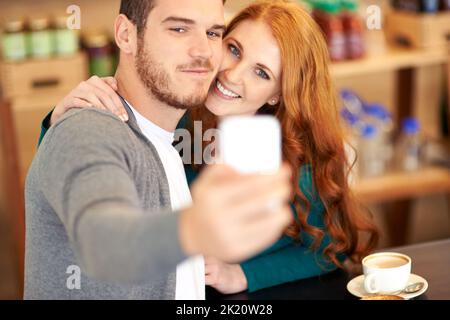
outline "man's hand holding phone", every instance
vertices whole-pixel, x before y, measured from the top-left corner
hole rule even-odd
[[[225,262],[238,262],[250,257],[269,246],[278,239],[292,220],[292,216],[289,204],[291,193],[291,171],[287,165],[281,165],[281,137],[279,123],[274,117],[254,116],[252,117],[234,117],[226,119],[220,126],[219,149],[221,159],[224,164],[217,164],[206,168],[192,188],[193,207],[183,212],[180,227],[180,237],[186,253],[212,255]]]
[[[279,238],[292,219],[290,207],[288,203],[291,193],[291,172],[288,166],[282,166],[277,172],[269,174],[242,174],[225,165],[217,164],[205,169],[192,188],[193,206],[182,213],[179,232],[182,246],[187,255],[201,254],[214,256],[223,261],[230,263],[241,261],[254,255],[269,246]]]

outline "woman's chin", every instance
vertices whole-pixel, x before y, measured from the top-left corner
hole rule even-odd
[[[229,112],[227,112],[227,108],[221,105],[217,105],[219,104],[213,99],[208,98],[205,104],[206,107],[210,112],[216,116],[220,117],[229,115]]]

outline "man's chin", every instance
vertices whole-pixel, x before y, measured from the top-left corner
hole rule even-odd
[[[183,99],[185,106],[186,104],[186,109],[194,108],[197,107],[204,106],[208,96],[208,91],[206,90],[197,89],[197,90],[188,94],[183,95]],[[199,92],[204,92],[203,94],[199,94]]]
[[[186,99],[184,104],[186,109],[192,109],[204,106],[206,99],[206,95],[205,97],[191,98]]]
[[[185,98],[168,101],[164,101],[169,105],[177,109],[184,110],[188,110],[193,109],[204,106],[205,100],[206,102],[206,97],[200,97],[198,95],[194,96],[187,96],[183,97]]]

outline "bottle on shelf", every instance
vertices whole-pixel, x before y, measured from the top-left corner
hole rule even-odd
[[[345,89],[340,92],[343,103],[343,107],[341,111],[341,118],[342,118],[351,138],[349,139],[356,148],[358,157],[358,177],[368,177],[380,175],[387,171],[391,166],[393,155],[393,129],[394,127],[391,115],[383,105],[377,104],[369,104],[362,100],[357,94],[350,90]]]
[[[54,52],[54,32],[50,28],[50,22],[48,18],[39,16],[31,19],[29,23],[30,27],[30,33],[29,37],[30,41],[30,50],[32,58],[49,58]]]
[[[392,0],[391,3],[392,3],[392,7],[398,10],[414,12],[431,13],[436,13],[439,9],[440,4],[440,0]]]
[[[25,21],[22,19],[11,19],[4,24],[4,32],[2,36],[2,48],[3,56],[4,60],[9,61],[20,61],[26,59],[27,55],[27,41],[25,29]]]
[[[112,48],[108,37],[105,33],[98,31],[94,31],[84,35],[83,39],[83,43],[87,50],[89,58],[89,67],[90,75],[96,75],[100,77],[111,76],[114,72],[114,62]]]
[[[311,15],[313,10],[315,0],[300,0],[302,1],[297,1],[299,5]]]
[[[385,171],[391,168],[394,154],[393,138],[394,126],[392,116],[383,105],[377,104],[365,104],[363,108],[366,116],[365,118],[367,122],[371,123],[377,127],[379,136],[379,146],[380,156],[384,162],[384,167]]]
[[[362,58],[365,54],[364,33],[364,29],[363,25],[362,20],[358,13],[358,2],[355,0],[342,0],[341,5],[342,11],[341,16],[345,38],[347,59],[357,59]]]
[[[343,108],[347,110],[348,110],[348,112],[356,116],[361,117],[363,116],[364,112],[364,103],[362,99],[354,92],[351,90],[347,89],[343,89],[340,91],[340,95],[343,103]]]
[[[69,29],[67,25],[67,15],[63,14],[57,16],[54,20],[55,32],[55,53],[60,56],[66,56],[75,54],[79,49],[79,38],[78,31],[76,30]]]
[[[341,61],[346,59],[346,51],[345,38],[342,20],[339,15],[340,11],[340,7],[337,0],[318,0],[312,3],[313,7],[312,14],[313,18],[322,30],[326,40],[331,60],[334,61]]]
[[[421,11],[425,13],[435,13],[439,11],[440,1],[441,0],[422,0],[421,7]]]
[[[450,11],[450,0],[441,0],[440,7],[441,10],[444,11]]]
[[[361,127],[360,135],[358,141],[358,158],[359,176],[362,178],[366,178],[380,175],[384,173],[385,169],[385,161],[382,152],[382,142],[380,139],[379,129],[374,124],[368,123]]]
[[[402,128],[400,136],[398,142],[396,150],[397,165],[398,169],[406,171],[413,171],[419,169],[421,164],[420,157],[420,135],[419,137],[420,129],[420,125],[416,118],[407,118],[402,121]]]

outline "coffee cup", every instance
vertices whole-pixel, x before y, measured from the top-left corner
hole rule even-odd
[[[363,259],[362,263],[364,275],[364,288],[367,293],[372,294],[376,293],[383,294],[388,294],[403,290],[407,286],[411,271],[411,258],[401,253],[389,252],[381,252],[379,253],[371,254]]]

